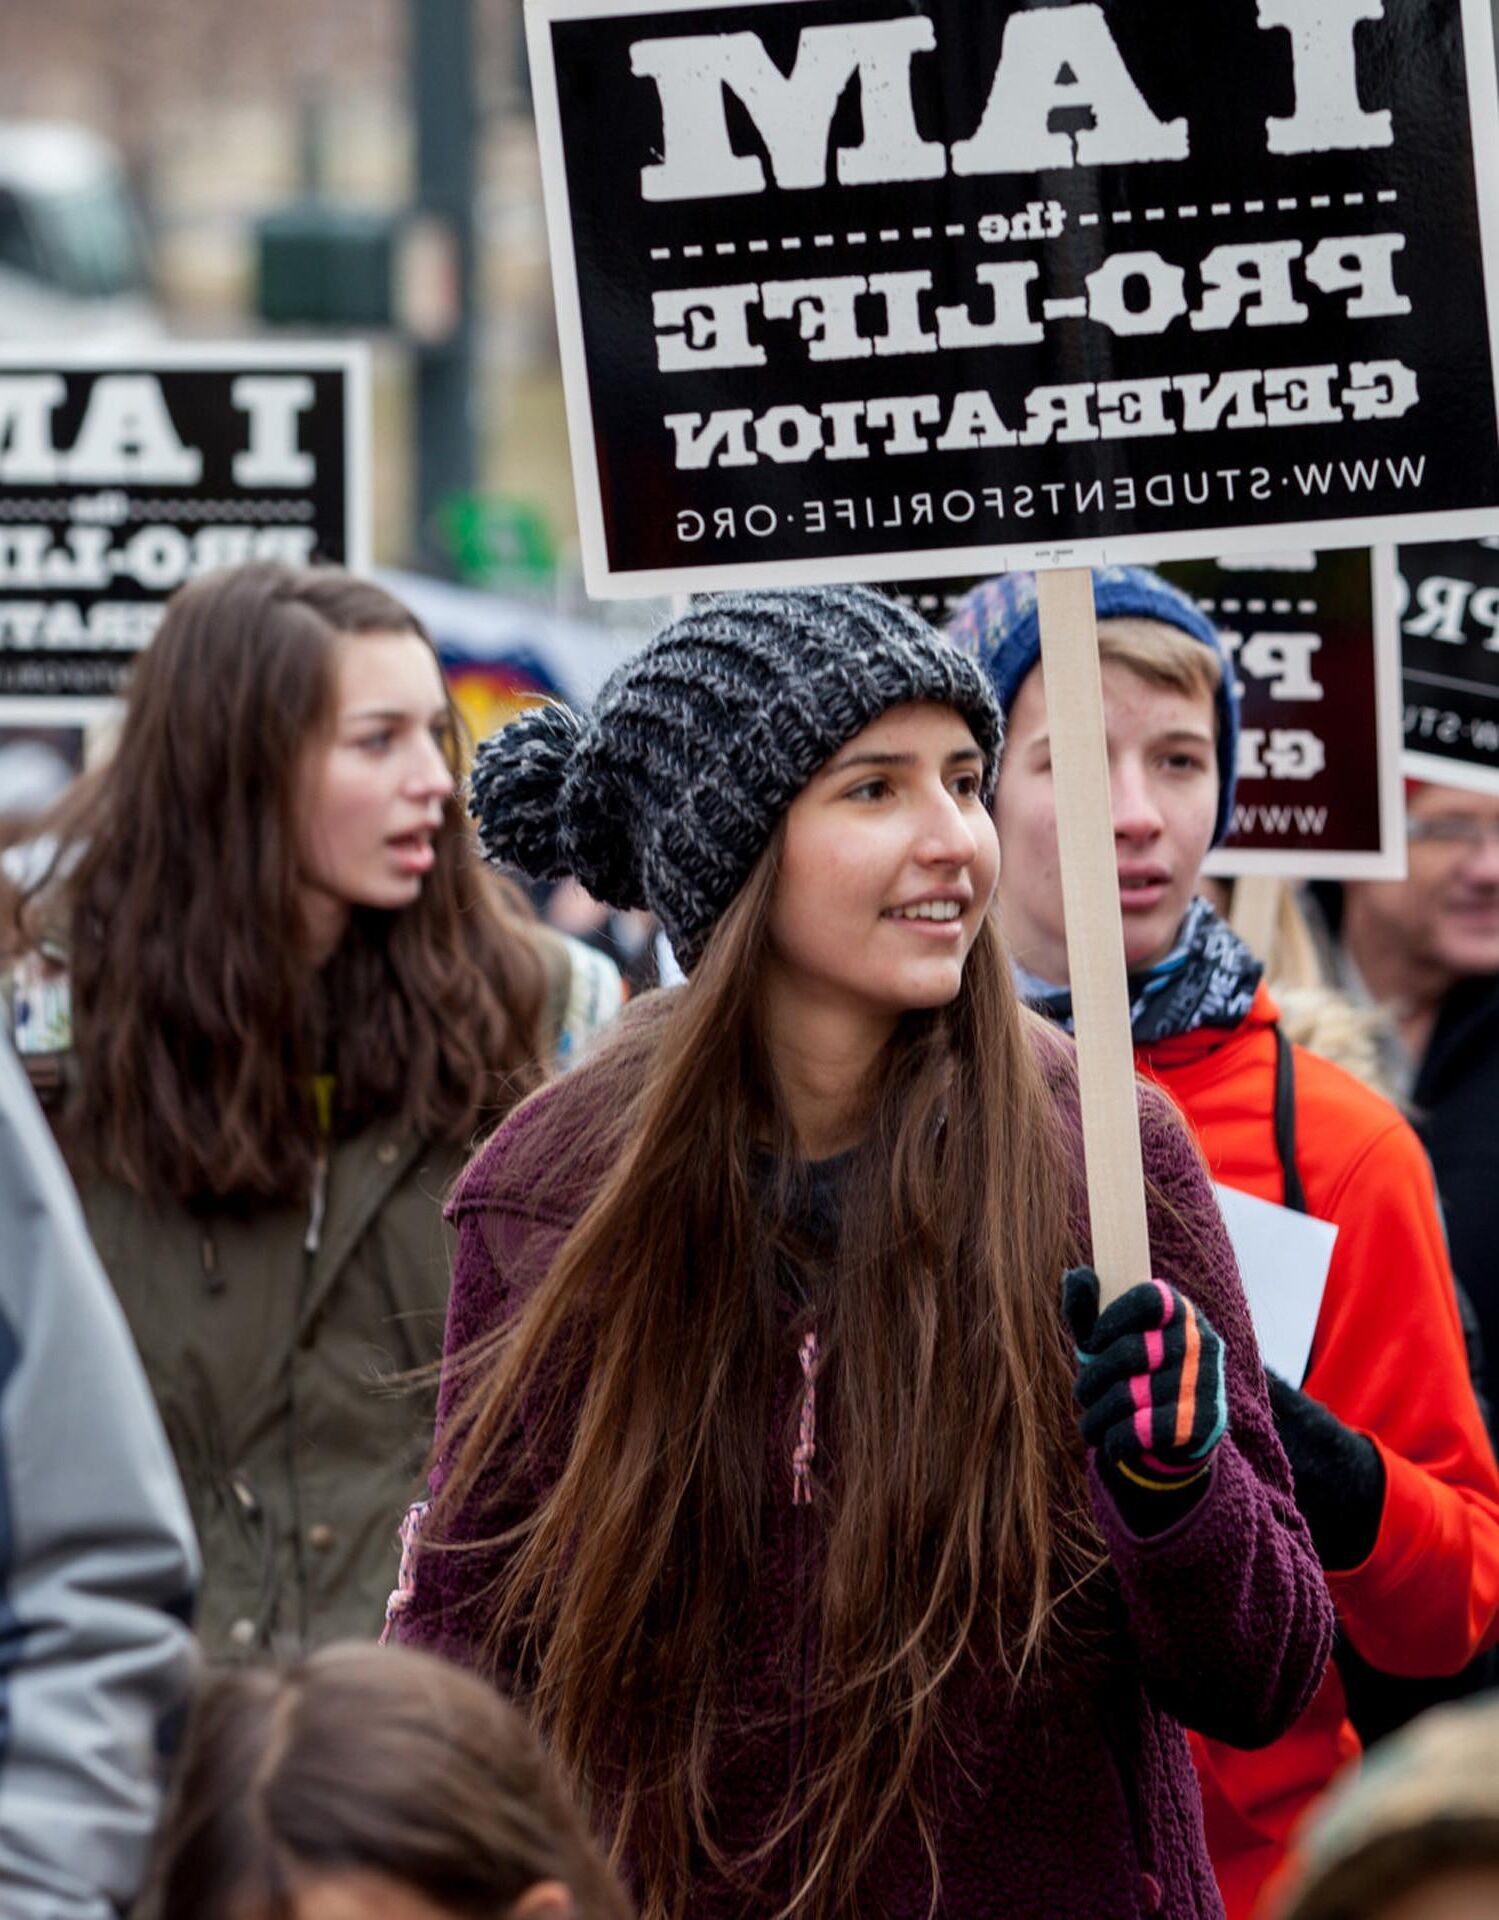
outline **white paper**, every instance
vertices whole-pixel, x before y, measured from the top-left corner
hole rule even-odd
[[[1338,1229],[1336,1225],[1219,1184],[1214,1188],[1237,1260],[1263,1364],[1296,1387],[1304,1380]]]

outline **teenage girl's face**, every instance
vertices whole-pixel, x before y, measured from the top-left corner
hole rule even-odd
[[[953,709],[929,704],[908,704],[890,710],[844,745],[813,778],[788,810],[781,864],[769,922],[773,985],[809,1005],[889,1017],[950,1002],[958,993],[965,960],[993,896],[998,869],[997,837],[981,796],[984,759],[967,724]]]
[[[413,634],[348,635],[340,642],[336,665],[334,717],[331,732],[309,749],[303,770],[299,814],[302,825],[299,854],[305,904],[315,939],[331,951],[355,905],[397,910],[414,903],[435,860],[434,840],[442,824],[444,803],[453,790],[450,713],[436,659],[425,642]]]
[[[1127,968],[1145,969],[1170,952],[1197,886],[1198,870],[1211,845],[1218,804],[1215,710],[1209,693],[1184,694],[1149,683],[1118,661],[1105,661],[1102,672],[1115,854]],[[999,892],[1001,924],[1009,946],[1021,964],[1044,980],[1063,985],[1068,975],[1050,734],[1042,671],[1037,667],[1023,682],[1011,706],[994,810],[1005,861]]]

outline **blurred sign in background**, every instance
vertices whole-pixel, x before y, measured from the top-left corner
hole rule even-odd
[[[652,624],[653,608],[590,603],[583,592],[534,130],[518,0],[209,0],[5,0],[0,89],[0,350],[66,344],[148,357],[181,343],[363,340],[371,351],[372,556],[432,628],[470,727],[479,735],[536,698],[584,699]],[[13,735],[27,785],[56,742],[32,731]]]
[[[0,340],[359,336],[374,346],[374,545],[378,560],[442,573],[576,614],[584,611],[535,143],[516,0],[255,0],[6,0],[0,83]]]

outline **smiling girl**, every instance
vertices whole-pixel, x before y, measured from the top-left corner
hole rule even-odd
[[[998,715],[983,675],[915,618],[868,591],[732,593],[699,603],[614,675],[586,723],[555,707],[521,720],[482,750],[474,790],[487,850],[542,877],[572,871],[598,898],[655,909],[690,975],[685,987],[641,1000],[589,1063],[521,1108],[467,1170],[453,1205],[459,1236],[433,1490],[397,1615],[401,1639],[439,1648],[518,1692],[606,1835],[650,1920],[777,1914],[979,1919],[1219,1913],[1181,1721],[1263,1741],[1294,1715],[1321,1673],[1330,1611],[1275,1438],[1233,1265],[1200,1164],[1162,1102],[1145,1108],[1155,1280],[1099,1314],[1087,1252],[1070,1045],[1019,1009],[993,916]]]
[[[49,1105],[82,1192],[90,1227],[147,1366],[189,1494],[206,1561],[199,1629],[213,1650],[290,1649],[379,1627],[394,1531],[419,1474],[429,1407],[381,1388],[381,1378],[435,1358],[449,1266],[438,1201],[478,1133],[540,1080],[566,954],[540,939],[522,902],[479,867],[455,797],[455,719],[432,645],[408,611],[379,588],[337,571],[255,566],[207,577],[176,595],[134,673],[116,752],[40,822],[8,933],[21,956],[4,981],[15,1044]]]

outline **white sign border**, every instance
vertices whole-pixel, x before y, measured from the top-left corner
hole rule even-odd
[[[1482,794],[1499,795],[1499,769],[1483,768],[1473,763],[1447,759],[1414,751],[1407,751],[1402,756],[1403,776],[1413,780]]]
[[[372,401],[372,353],[368,342],[357,340],[309,339],[265,341],[144,342],[127,346],[90,342],[54,344],[0,343],[0,371],[167,373],[196,370],[251,371],[280,368],[314,373],[342,372],[345,384],[344,457],[348,571],[365,575],[373,568]],[[92,726],[110,720],[123,711],[124,700],[112,696],[0,695],[0,727]]]
[[[638,598],[745,587],[792,586],[1057,568],[1248,555],[1288,546],[1332,549],[1499,535],[1499,501],[1491,508],[1346,518],[1300,519],[1247,528],[1221,527],[1162,535],[1137,534],[1058,545],[1005,542],[771,562],[743,562],[618,571],[609,562],[595,452],[595,427],[583,342],[580,293],[550,28],[556,23],[586,19],[654,18],[679,12],[724,10],[745,5],[805,5],[807,0],[661,0],[636,8],[611,0],[525,0],[525,19],[551,262],[585,586],[592,598]],[[1494,26],[1488,0],[1460,0],[1481,251],[1489,313],[1491,385],[1499,440],[1499,95],[1496,90]]]

